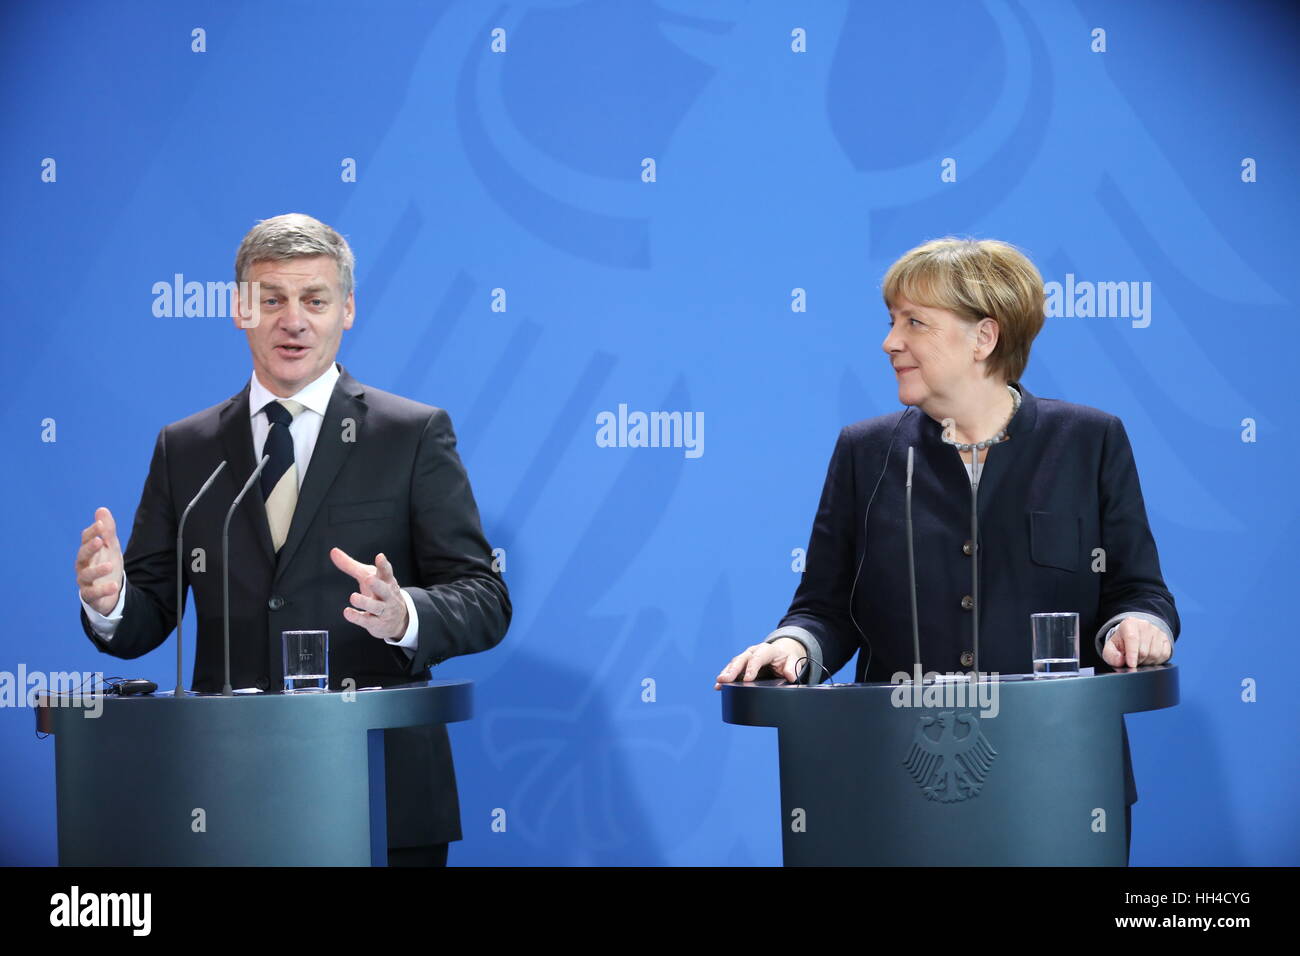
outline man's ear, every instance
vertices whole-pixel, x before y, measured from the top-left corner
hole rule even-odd
[[[355,312],[355,305],[354,292],[350,292],[347,299],[344,307],[345,313],[343,325],[343,329],[350,329],[353,324]]]

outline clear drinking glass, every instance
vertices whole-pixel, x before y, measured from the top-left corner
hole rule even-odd
[[[1077,675],[1079,671],[1079,615],[1075,612],[1032,613],[1031,618],[1033,670],[1035,676]]]
[[[328,688],[328,631],[321,630],[282,631],[284,693],[322,692]]]

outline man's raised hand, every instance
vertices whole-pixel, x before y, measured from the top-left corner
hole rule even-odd
[[[123,570],[123,557],[114,519],[107,507],[101,507],[95,511],[95,521],[82,531],[81,544],[76,556],[75,569],[81,599],[105,617],[116,606],[124,577]]]
[[[374,637],[384,639],[398,639],[404,635],[409,624],[407,606],[390,563],[382,552],[376,556],[374,566],[357,561],[337,547],[330,550],[331,560],[340,570],[356,579],[360,592],[351,594],[351,605],[343,610],[345,619],[364,628]]]

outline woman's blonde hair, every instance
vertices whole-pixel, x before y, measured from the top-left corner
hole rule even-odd
[[[882,284],[883,299],[890,310],[901,297],[917,305],[948,310],[973,323],[987,316],[998,321],[999,339],[987,362],[987,375],[1018,382],[1027,364],[1031,345],[1044,324],[1045,308],[1044,283],[1038,270],[1022,252],[1008,243],[990,239],[980,240],[950,236],[929,241],[907,252],[888,269]]]

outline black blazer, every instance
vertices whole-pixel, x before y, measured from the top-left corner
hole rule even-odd
[[[331,688],[352,677],[359,688],[429,679],[429,668],[453,656],[489,649],[504,637],[512,613],[507,588],[495,570],[447,412],[359,384],[341,367],[305,476],[286,541],[276,555],[260,492],[252,487],[232,519],[230,529],[231,686],[279,689],[282,680],[281,631],[293,629],[329,629]],[[221,562],[221,531],[225,511],[255,466],[247,387],[229,400],[164,428],[159,435],[123,561],[127,585],[123,617],[109,642],[97,638],[82,612],[83,629],[101,650],[120,658],[136,658],[158,647],[174,631],[176,590],[175,534],[181,511],[223,457],[229,463],[186,523],[184,574],[198,620],[193,690],[219,693],[224,681]],[[387,731],[389,846],[419,846],[462,838],[452,758],[446,728],[442,726]],[[335,545],[365,563],[382,550],[413,600],[419,620],[415,657],[346,621],[342,613],[357,585],[328,558]],[[195,571],[194,549],[203,548],[207,567]]]
[[[979,488],[979,669],[1007,674],[1031,672],[1030,614],[1047,611],[1078,611],[1081,631],[1081,665],[1102,668],[1098,640],[1119,617],[1135,614],[1162,624],[1175,640],[1180,626],[1173,597],[1164,584],[1127,435],[1120,418],[1093,408],[1035,396],[1016,382],[1022,404],[1008,426],[1009,440],[988,448]],[[856,681],[889,681],[893,673],[912,671],[913,652],[904,506],[907,448],[914,446],[913,519],[919,628],[923,669],[944,672],[970,671],[973,650],[970,480],[957,450],[941,441],[942,426],[916,407],[846,426],[838,437],[815,520],[803,575],[787,614],[770,640],[784,633],[806,643],[819,681],[840,668],[857,652]],[[1130,777],[1129,803],[1137,799]]]

